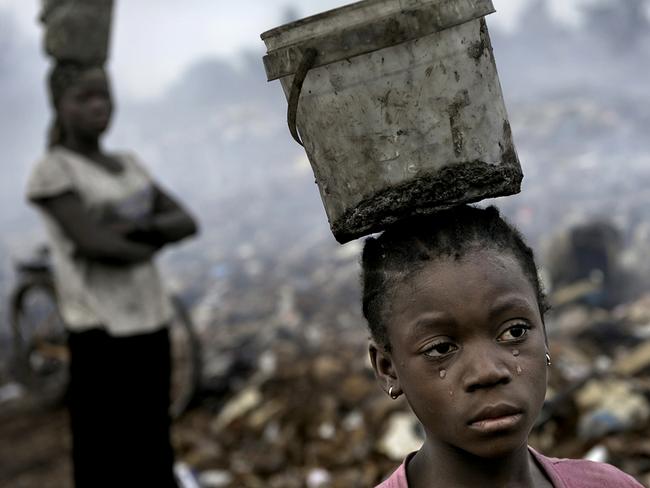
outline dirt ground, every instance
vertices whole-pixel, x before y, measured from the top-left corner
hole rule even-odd
[[[29,407],[23,408],[14,408],[9,412],[0,413],[0,488],[72,488],[71,440],[67,410],[63,407],[50,410]],[[189,422],[194,423],[192,419],[201,418],[201,410],[198,409],[188,413],[173,426],[173,434],[177,436],[185,430],[184,425]]]
[[[0,416],[0,486],[7,488],[72,488],[72,471],[70,459],[71,442],[68,425],[68,417],[65,408],[51,411],[14,411]]]

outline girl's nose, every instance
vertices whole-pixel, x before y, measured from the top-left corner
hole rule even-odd
[[[470,351],[465,351],[466,362],[463,380],[463,387],[466,392],[473,392],[477,390],[507,384],[511,381],[513,376],[506,362],[495,348],[481,347],[483,348],[475,348]]]

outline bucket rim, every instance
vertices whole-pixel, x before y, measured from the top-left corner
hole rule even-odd
[[[334,15],[349,11],[354,10],[376,1],[377,0],[360,0],[355,2],[318,13],[293,21],[281,25],[263,32],[260,36],[262,40],[279,35],[285,32],[309,23],[315,22]]]
[[[496,11],[492,0],[362,0],[281,26],[266,33],[267,54],[263,58],[268,82],[296,73],[308,49],[315,51],[316,57],[311,67],[316,68],[345,59],[349,59],[448,29],[470,21],[482,18]]]

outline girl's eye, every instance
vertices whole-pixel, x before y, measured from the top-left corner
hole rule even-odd
[[[517,324],[510,327],[501,334],[497,339],[497,341],[501,342],[516,341],[524,338],[527,334],[530,329],[530,326],[526,324]]]
[[[428,357],[435,358],[439,358],[450,354],[458,349],[456,345],[450,342],[441,342],[434,345],[424,351],[424,355]]]
[[[79,102],[87,102],[95,98],[100,98],[103,100],[109,100],[109,95],[107,91],[101,90],[87,90],[77,94],[76,100]]]

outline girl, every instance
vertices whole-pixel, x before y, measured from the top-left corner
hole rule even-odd
[[[483,209],[462,205],[434,215],[397,224],[378,237],[367,240],[363,255],[363,310],[371,331],[370,358],[381,386],[394,400],[403,394],[425,429],[426,439],[422,448],[408,457],[389,479],[380,484],[379,488],[488,487],[641,487],[639,483],[612,466],[584,461],[547,458],[527,446],[527,438],[544,401],[550,357],[547,348],[543,317],[547,308],[531,250],[523,241],[519,233],[505,222],[494,207]]]
[[[50,149],[34,170],[28,184],[27,196],[40,210],[46,222],[52,251],[57,292],[62,317],[69,330],[70,372],[69,403],[73,445],[74,478],[77,487],[140,486],[174,487],[173,456],[169,436],[170,343],[166,324],[171,318],[171,307],[152,259],[161,246],[194,234],[197,229],[193,218],[159,187],[133,155],[105,152],[99,144],[112,115],[112,103],[106,75],[102,68],[60,63],[50,74],[50,91],[57,118],[51,134]]]

